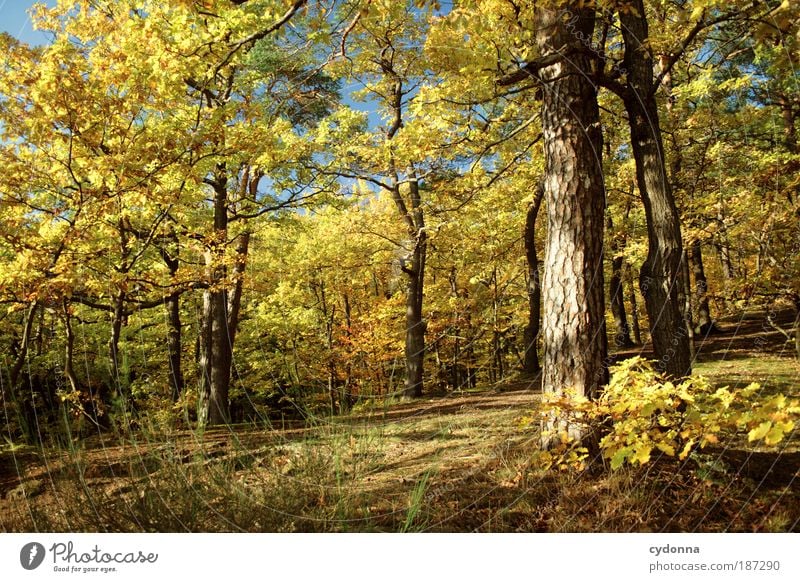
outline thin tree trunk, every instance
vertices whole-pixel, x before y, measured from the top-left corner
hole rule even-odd
[[[212,310],[211,289],[206,289],[203,294],[203,300],[200,318],[200,326],[197,344],[197,362],[199,373],[199,378],[197,414],[199,426],[205,426],[208,422],[209,405],[211,392],[211,332]],[[213,260],[211,250],[207,249],[205,253],[205,260],[209,270]]]
[[[171,396],[173,403],[179,399],[185,388],[185,382],[182,370],[182,325],[180,313],[180,292],[174,292],[165,301],[165,307],[167,318],[167,343]],[[176,277],[180,265],[177,254],[177,238],[172,232],[172,239],[176,246],[175,256],[171,255],[165,248],[160,248],[162,259],[168,267],[172,280]]]
[[[535,232],[536,222],[544,195],[544,187],[543,180],[538,181],[532,202],[528,208],[524,236],[525,249],[528,268],[528,294],[529,304],[528,323],[523,332],[524,346],[523,371],[528,374],[536,376],[541,370],[538,352],[538,342],[541,326],[541,284],[539,272],[539,263],[535,243]]]
[[[65,298],[63,302],[65,331],[65,355],[64,374],[70,386],[71,392],[78,392],[80,389],[80,385],[74,370],[74,342],[75,338],[72,326],[72,316],[68,302]]]
[[[683,253],[679,217],[666,171],[663,145],[653,84],[653,59],[648,47],[648,29],[643,0],[633,0],[626,10],[619,11],[622,34],[625,45],[624,65],[627,71],[628,85],[623,97],[629,119],[632,150],[636,165],[637,181],[644,204],[648,230],[648,254],[640,272],[640,285],[645,302],[658,369],[673,377],[682,377],[691,373],[690,347],[679,293],[682,253]]]
[[[569,2],[566,7],[574,12],[568,25],[563,11],[543,8],[536,11],[536,41],[542,56],[546,58],[574,48],[576,53],[540,70],[543,87],[541,119],[546,160],[544,186],[547,203],[548,228],[543,287],[544,314],[543,321],[544,355],[543,387],[545,392],[560,394],[567,388],[589,398],[595,397],[600,387],[607,383],[608,371],[605,364],[607,349],[603,272],[604,190],[601,158],[602,142],[596,87],[592,82],[591,63],[585,51],[581,50],[580,38],[591,38],[595,23],[595,10],[580,7],[583,3]],[[584,426],[553,413],[543,424],[543,446],[548,447],[558,443],[562,434],[573,440],[591,443]]]
[[[796,306],[797,314],[795,321],[795,342],[796,356],[799,361],[800,359],[800,305]]]
[[[631,269],[628,279],[629,285],[629,291],[631,299],[631,314],[633,338],[636,345],[641,345],[642,343],[641,333],[639,319],[639,313],[634,277]]]
[[[459,293],[456,267],[452,265],[448,279],[450,286],[450,295],[454,302],[453,305],[455,306],[453,316],[452,333],[454,337],[453,352],[450,377],[450,386],[455,390],[461,391],[466,378],[462,377],[461,350],[461,337],[459,303],[458,304]]]
[[[696,328],[697,332],[703,336],[713,333],[717,328],[711,316],[709,302],[707,293],[708,289],[707,279],[705,274],[702,253],[702,245],[699,240],[695,240],[692,245],[690,258],[695,285],[695,303],[697,307]]]
[[[694,342],[694,331],[692,302],[691,283],[688,254],[685,247],[682,254],[680,285],[681,292],[679,296],[683,306],[683,310],[686,334],[688,339],[690,361],[693,362],[696,354]]]
[[[126,296],[125,291],[120,291],[114,298],[111,327],[111,335],[109,339],[109,358],[112,386],[118,396],[126,396],[123,384],[123,379],[120,372],[119,349],[119,345],[123,323],[125,316],[124,307]],[[125,381],[127,384],[127,377]]]
[[[617,234],[613,232],[613,222],[610,212],[607,219],[607,228],[611,241],[610,248],[612,256],[611,265],[612,266],[609,287],[611,310],[615,323],[616,331],[614,339],[615,345],[620,348],[628,348],[633,346],[625,307],[623,279],[624,259],[620,246],[624,247],[625,242],[624,235],[620,241]]]
[[[20,347],[17,353],[14,365],[11,371],[9,386],[12,393],[17,389],[19,380],[26,361],[29,347],[33,323],[39,308],[39,302],[35,300],[31,303],[25,316],[23,328],[23,335],[20,343]]]
[[[168,321],[167,344],[170,376],[171,396],[173,402],[178,401],[184,390],[185,382],[182,370],[182,326],[180,312],[180,293],[174,293],[166,299],[165,305]]]
[[[730,281],[734,278],[734,274],[729,245],[726,243],[717,243],[716,245],[722,269],[723,276],[726,281]]]
[[[353,388],[352,375],[352,369],[351,358],[347,356],[345,364],[345,382],[341,389],[340,398],[340,406],[339,413],[343,414],[349,411],[353,403],[352,386]],[[345,334],[348,340],[348,346],[350,346],[350,340],[352,336],[352,308],[348,294],[344,292],[343,297],[345,324]]]

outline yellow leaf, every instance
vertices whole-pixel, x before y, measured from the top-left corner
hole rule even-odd
[[[748,434],[748,441],[751,442],[762,439],[767,435],[772,427],[772,421],[764,421],[756,428],[751,430]]]
[[[679,455],[679,460],[683,460],[687,457],[691,450],[694,443],[694,439],[689,439],[691,440],[687,441],[684,447]]]
[[[675,456],[675,448],[671,445],[667,443],[660,442],[656,443],[656,447],[661,451],[670,456]]]

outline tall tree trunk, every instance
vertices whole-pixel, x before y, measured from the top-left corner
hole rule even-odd
[[[213,178],[208,181],[214,191],[214,229],[210,249],[206,252],[208,287],[204,294],[203,319],[201,337],[201,388],[198,417],[200,424],[217,425],[230,423],[229,393],[232,356],[231,338],[228,325],[228,295],[225,287],[227,272],[224,262],[224,257],[228,231],[228,215],[227,172],[224,164],[219,164]]]
[[[119,345],[125,314],[124,308],[126,297],[126,293],[120,290],[114,298],[112,310],[111,335],[108,342],[109,352],[109,361],[112,386],[118,396],[127,396],[126,390],[127,378],[123,379],[120,372]]]
[[[612,254],[611,267],[611,277],[609,283],[609,289],[611,309],[615,322],[616,331],[614,339],[615,345],[620,348],[628,348],[633,346],[625,307],[623,279],[624,259],[620,246],[624,247],[625,242],[624,235],[621,241],[613,230],[613,221],[609,212],[607,223],[608,232],[611,239],[610,249]]]
[[[528,268],[528,294],[529,304],[528,323],[523,331],[524,345],[523,372],[533,375],[540,373],[541,369],[538,352],[538,342],[541,325],[541,285],[539,271],[539,263],[535,243],[535,232],[536,222],[544,195],[544,187],[543,180],[538,180],[533,200],[528,208],[524,236],[525,249]]]
[[[70,386],[71,392],[78,392],[80,388],[78,379],[74,371],[74,345],[75,337],[72,325],[72,314],[70,311],[70,306],[65,298],[63,302],[65,333],[65,355],[64,374]],[[97,406],[95,406],[95,421],[97,418]]]
[[[409,256],[401,260],[401,270],[407,275],[405,348],[406,376],[404,391],[405,397],[421,397],[423,393],[426,324],[423,315],[424,281],[427,247],[427,236],[418,179],[412,165],[409,169],[408,191],[408,205],[401,191],[400,175],[392,155],[390,163],[392,176],[391,193],[399,214],[404,221],[410,242],[414,246]],[[388,101],[393,120],[387,131],[386,139],[390,144],[403,123],[403,99],[407,93],[404,88],[402,79],[394,69],[394,63],[382,51],[379,63],[387,79],[391,81],[391,88]],[[388,54],[394,54],[394,49],[389,45],[385,45],[385,50],[392,49]]]
[[[605,363],[607,348],[603,272],[604,193],[601,156],[602,142],[596,87],[592,82],[591,61],[581,47],[580,38],[592,38],[595,22],[595,10],[580,7],[583,3],[569,2],[566,7],[574,12],[568,27],[563,11],[543,8],[536,11],[536,41],[543,59],[560,52],[575,52],[540,70],[543,85],[541,118],[546,160],[544,186],[547,203],[548,228],[543,287],[544,313],[543,322],[544,356],[543,388],[545,392],[559,394],[568,388],[592,399],[607,381],[608,373]],[[559,441],[562,434],[577,441],[590,441],[583,426],[554,414],[543,425],[543,446],[548,447]]]
[[[185,388],[185,382],[182,370],[182,325],[180,313],[180,300],[181,292],[175,291],[165,301],[165,307],[167,318],[167,345],[170,383],[172,401],[175,402],[179,399]],[[170,253],[166,248],[162,247],[160,251],[162,259],[166,265],[173,280],[177,277],[179,265],[177,237],[174,232],[170,232],[169,238],[174,246],[174,253]]]
[[[639,319],[639,310],[636,295],[636,291],[633,272],[631,270],[628,277],[630,298],[631,298],[631,315],[633,339],[636,345],[641,345],[642,343]]]
[[[684,323],[688,341],[690,361],[694,361],[696,354],[694,342],[694,330],[692,300],[691,281],[688,253],[684,247],[682,254],[680,283],[679,287],[680,291],[679,298],[683,307]]]
[[[182,370],[182,325],[180,313],[180,293],[172,293],[166,300],[165,305],[167,316],[168,327],[167,336],[167,344],[171,393],[172,402],[178,401],[184,390],[185,382]]]
[[[423,382],[425,347],[425,332],[426,324],[423,317],[424,272],[427,246],[426,233],[420,229],[416,235],[416,240],[409,264],[403,265],[403,270],[407,276],[406,307],[406,344],[405,348],[406,364],[406,373],[405,396],[410,397],[421,397],[423,393]]]
[[[227,317],[227,323],[230,346],[234,345],[240,317],[241,303],[244,285],[244,275],[246,270],[251,234],[250,232],[243,232],[239,237],[235,249],[235,262],[232,270],[233,286],[232,291],[228,294]]]
[[[696,330],[700,335],[705,336],[715,331],[716,326],[711,316],[709,302],[707,293],[708,289],[707,279],[704,271],[704,267],[702,255],[702,244],[698,239],[692,242],[690,259],[695,285],[695,304],[697,308],[696,325]]]
[[[230,423],[229,393],[232,359],[232,347],[229,340],[229,334],[227,324],[227,299],[225,290],[210,291],[211,315],[210,338],[211,367],[209,372],[210,382],[210,388],[208,418],[208,424],[213,426]]]
[[[20,342],[20,347],[16,354],[15,363],[11,370],[8,394],[9,400],[14,404],[22,433],[27,442],[33,444],[36,440],[36,416],[33,407],[33,395],[32,390],[30,399],[20,390],[22,372],[27,360],[33,323],[40,306],[36,299],[29,307],[25,315],[23,326],[23,335]],[[0,389],[5,393],[5,384]]]
[[[664,152],[656,101],[653,73],[653,59],[648,46],[648,29],[643,0],[632,0],[625,10],[618,11],[625,46],[624,65],[627,71],[628,85],[623,96],[629,119],[632,150],[636,165],[637,183],[643,200],[647,222],[649,247],[647,257],[640,271],[640,286],[645,302],[658,369],[673,377],[681,377],[691,373],[690,349],[679,292],[681,271],[682,247],[679,217],[666,171]]]
[[[340,406],[339,413],[343,414],[350,410],[354,401],[352,391],[353,387],[351,358],[347,356],[345,364],[345,383],[342,385],[339,400]],[[348,339],[348,345],[350,345],[350,340],[352,336],[352,307],[350,302],[349,295],[345,292],[343,295],[343,299],[345,322],[345,334]]]
[[[450,296],[453,300],[454,309],[452,321],[452,330],[451,332],[454,337],[453,350],[453,356],[451,362],[451,369],[448,375],[449,379],[449,384],[452,389],[462,391],[465,380],[465,373],[466,369],[461,363],[461,332],[460,325],[461,317],[458,300],[459,296],[457,273],[456,267],[452,265],[448,278],[450,286]]]
[[[200,316],[200,324],[196,349],[199,378],[197,411],[198,425],[205,426],[208,422],[209,404],[211,392],[211,362],[212,358],[211,349],[212,298],[210,289],[206,289],[203,294],[203,299]],[[213,262],[211,249],[205,249],[205,260],[208,270]],[[210,283],[210,270],[207,275]]]

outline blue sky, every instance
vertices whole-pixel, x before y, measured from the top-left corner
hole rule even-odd
[[[47,38],[43,33],[33,30],[27,11],[35,2],[32,0],[0,0],[0,31],[4,31],[25,42],[31,44],[40,44],[46,42]],[[42,3],[51,5],[55,4],[55,0],[48,0]]]
[[[44,33],[33,29],[27,10],[37,2],[33,0],[0,0],[0,31],[8,32],[16,38],[29,44],[42,44],[47,42],[49,37]],[[380,124],[380,120],[375,110],[375,105],[370,103],[355,103],[347,96],[344,100],[355,109],[366,111],[369,115],[369,125],[376,126]],[[56,0],[38,0],[39,2],[51,6],[55,5]],[[345,88],[345,94],[359,87],[352,86]]]

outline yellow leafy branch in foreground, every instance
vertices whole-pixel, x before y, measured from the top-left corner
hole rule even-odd
[[[794,428],[800,413],[800,401],[788,399],[785,395],[761,396],[762,388],[757,382],[742,388],[713,388],[707,379],[700,376],[690,377],[676,383],[666,380],[655,371],[649,361],[637,356],[611,368],[612,378],[607,387],[596,401],[577,398],[567,393],[544,399],[542,409],[543,416],[556,412],[568,415],[571,422],[587,425],[601,434],[599,446],[604,458],[609,459],[612,469],[618,469],[626,463],[642,465],[650,461],[654,450],[684,460],[694,448],[718,443],[722,438],[746,433],[749,443],[763,442],[768,447],[782,442]],[[576,455],[577,445],[565,442],[565,449],[559,453],[569,460],[566,465],[582,464],[586,454]],[[549,465],[565,463],[551,459]]]

